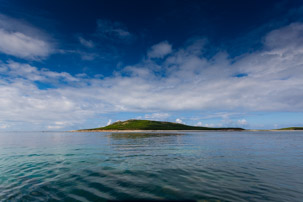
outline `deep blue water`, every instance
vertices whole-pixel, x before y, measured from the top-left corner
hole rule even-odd
[[[244,201],[303,201],[303,132],[204,132],[156,134],[87,133],[52,132],[1,132],[0,137],[0,201],[85,201],[145,199],[150,200],[178,200],[191,199],[195,200]]]

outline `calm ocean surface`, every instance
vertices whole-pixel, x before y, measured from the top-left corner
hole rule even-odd
[[[85,201],[146,199],[147,200],[203,200],[216,201],[303,201],[303,132],[195,132],[158,134],[154,133],[145,134],[99,133],[40,132],[1,132],[0,137],[0,201]]]

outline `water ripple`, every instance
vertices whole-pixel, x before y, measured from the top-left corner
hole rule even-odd
[[[303,148],[301,143],[303,139],[303,133],[284,134],[280,133],[265,134],[261,133],[248,134],[242,133],[206,133],[172,134],[120,134],[98,133],[91,134],[65,133],[29,134],[16,134],[10,133],[12,141],[15,134],[15,142],[12,144],[5,138],[7,134],[0,134],[0,201],[70,201],[137,200],[143,199],[154,200],[183,200],[188,199],[214,201],[299,201],[303,198]],[[30,144],[30,137],[37,142],[37,138],[44,138],[41,144]],[[26,141],[22,140],[23,135],[27,137]],[[55,138],[58,134],[61,138]]]

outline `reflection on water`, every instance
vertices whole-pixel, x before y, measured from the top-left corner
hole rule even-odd
[[[182,200],[186,199],[218,201],[302,201],[303,195],[303,132],[224,132],[168,133],[30,133],[15,132],[17,133],[0,133],[0,201],[90,201],[147,199],[152,200]]]
[[[182,141],[182,136],[184,136],[187,134],[183,133],[168,133],[170,132],[162,133],[153,132],[147,133],[136,132],[130,133],[126,133],[121,132],[117,133],[111,133],[108,135],[110,144],[111,144],[113,149],[123,149],[126,151],[127,147],[128,148],[128,152],[131,151],[137,152],[137,148],[136,150],[132,150],[132,148],[144,147],[147,148],[149,147],[153,149],[160,147],[162,147],[158,149],[166,149],[165,145],[170,146],[183,144],[179,141]],[[136,155],[141,155],[141,157],[143,153],[139,153]]]
[[[164,133],[152,132],[148,133],[136,132],[126,132],[128,133],[120,132],[115,132],[117,133],[112,133],[109,135],[111,138],[118,139],[122,139],[126,138],[130,139],[145,138],[163,137],[166,136],[175,136],[186,135],[183,133],[170,133],[168,132]]]

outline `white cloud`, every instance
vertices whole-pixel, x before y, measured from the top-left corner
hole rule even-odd
[[[64,128],[64,126],[56,125],[51,125],[53,126],[48,126],[47,129],[59,129]]]
[[[70,122],[64,121],[56,121],[51,125],[47,126],[47,129],[49,129],[53,130],[65,128],[66,126],[70,126],[71,124]]]
[[[152,46],[148,52],[147,54],[149,58],[162,58],[172,52],[172,48],[171,44],[170,44],[166,41],[162,41],[164,42],[161,42]]]
[[[4,79],[15,81],[13,80],[16,79],[21,79],[22,78],[28,81],[35,81],[50,82],[54,84],[57,83],[57,85],[60,81],[71,82],[79,81],[79,79],[70,75],[69,73],[63,72],[60,73],[58,72],[49,71],[48,69],[39,69],[30,65],[26,64],[19,63],[12,61],[10,61],[6,64],[0,64],[0,69],[5,70],[4,74],[8,75],[9,77]]]
[[[184,122],[180,119],[178,118],[174,121],[177,123],[184,124]]]
[[[3,123],[0,122],[0,129],[5,129],[9,127],[11,125]]]
[[[27,64],[23,64],[11,61],[4,63],[0,63],[0,121],[5,123],[11,120],[32,124],[39,124],[45,126],[61,126],[54,122],[69,122],[69,126],[82,124],[85,120],[95,118],[98,114],[120,112],[151,112],[158,111],[162,113],[145,115],[151,117],[165,117],[165,113],[180,111],[228,111],[232,112],[279,111],[292,111],[303,112],[303,51],[303,44],[298,43],[289,47],[281,45],[267,45],[272,36],[279,44],[280,34],[283,41],[289,30],[294,38],[289,38],[291,44],[295,41],[301,41],[303,37],[300,33],[302,24],[296,23],[269,33],[266,37],[264,49],[257,52],[244,55],[231,62],[227,54],[222,51],[210,59],[203,58],[197,49],[204,49],[203,43],[193,41],[187,46],[176,50],[161,62],[156,63],[151,60],[145,60],[136,65],[127,67],[120,72],[116,72],[114,76],[102,78],[94,77],[73,76],[65,72],[56,72],[45,69],[40,69]],[[247,76],[239,78],[233,75],[246,72]],[[41,87],[39,83],[50,85],[50,89]],[[241,119],[239,123],[246,123]],[[194,47],[195,51],[188,47]],[[218,115],[223,117],[227,115]]]
[[[113,120],[109,119],[106,125],[109,125],[113,122],[111,121]]]
[[[95,46],[93,42],[94,41],[84,39],[84,38],[80,36],[81,37],[78,37],[80,43],[84,46],[88,48],[93,48]]]
[[[241,119],[237,121],[237,124],[241,126],[247,125],[248,124],[247,120],[243,119]]]
[[[302,38],[303,32],[303,24],[299,23],[293,23],[288,26],[278,29],[271,31],[265,38],[265,47],[269,49],[270,50],[274,49],[275,50],[280,50],[284,52],[287,51],[294,51],[300,49],[302,49],[303,43],[303,36]]]
[[[205,127],[216,127],[216,125],[212,123],[208,124],[207,122],[205,125]]]
[[[203,123],[201,122],[197,122],[196,126],[203,126]]]
[[[80,55],[82,60],[86,60],[89,61],[94,60],[97,56],[98,58],[98,54],[94,53],[79,52]]]
[[[3,15],[0,15],[0,52],[5,54],[10,55],[21,58],[33,60],[38,60],[46,57],[52,53],[54,49],[53,49],[52,45],[47,38],[46,34],[43,33],[32,26],[25,23]]]
[[[162,120],[168,118],[170,115],[167,113],[153,113],[151,114],[147,114],[143,117],[147,119]]]

